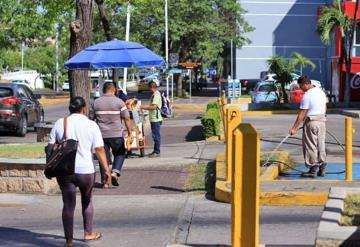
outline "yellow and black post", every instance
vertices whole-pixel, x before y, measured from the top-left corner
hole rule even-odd
[[[353,135],[354,131],[353,127],[352,118],[346,116],[345,121],[345,167],[346,173],[345,180],[348,181],[352,181],[353,179],[353,150],[352,146],[353,142]]]
[[[232,168],[233,160],[232,162],[233,157],[232,152],[233,154],[233,137],[232,137],[234,129],[241,123],[241,112],[240,108],[236,106],[231,105],[227,107],[226,108],[226,115],[225,113],[226,123],[225,137],[226,143],[226,181],[231,182],[232,176]]]
[[[260,154],[260,141],[258,132],[252,125],[243,123],[238,126],[233,132],[232,155],[233,156],[232,191],[232,247],[259,247],[259,188]]]

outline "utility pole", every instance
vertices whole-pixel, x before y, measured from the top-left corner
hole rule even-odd
[[[165,47],[166,65],[166,69],[168,69],[169,62],[168,47],[168,0],[165,0]],[[167,75],[166,78],[166,94],[168,98],[169,92],[169,79]]]
[[[24,68],[24,42],[22,42],[21,45],[21,69],[23,72]]]
[[[55,25],[56,31],[55,41],[56,57],[56,69],[55,82],[54,89],[57,93],[59,90],[59,31],[60,27],[59,24],[57,24]]]
[[[234,79],[233,72],[233,41],[231,38],[230,47],[231,50],[230,53],[231,58],[229,59],[231,60],[230,63],[231,69],[230,67],[231,79]]]
[[[125,40],[128,41],[129,41],[130,29],[130,16],[131,6],[132,5],[128,4],[127,9],[126,27],[126,33]],[[124,68],[123,79],[123,90],[125,94],[127,91],[127,68]]]

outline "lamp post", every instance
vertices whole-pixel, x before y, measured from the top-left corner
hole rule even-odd
[[[126,27],[126,33],[125,40],[128,41],[129,41],[130,27],[130,18],[131,6],[132,5],[128,4],[127,9]],[[127,91],[127,68],[124,68],[123,79],[123,88],[122,88],[125,94]]]
[[[56,52],[55,50],[56,56],[56,68],[55,81],[54,90],[59,91],[59,32],[60,27],[57,23],[55,26],[56,31],[55,42],[55,46]]]
[[[24,42],[22,42],[21,45],[21,69],[23,72],[24,68]]]
[[[168,49],[168,0],[165,0],[165,49],[166,65],[166,69],[168,69],[169,58]],[[166,78],[166,94],[168,98],[169,92],[169,79],[167,75]]]

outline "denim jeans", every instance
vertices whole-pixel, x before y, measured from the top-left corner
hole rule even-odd
[[[161,120],[160,122],[151,122],[151,125],[152,137],[154,141],[154,148],[153,152],[159,154],[160,154],[161,137],[160,132],[160,127],[162,124]]]
[[[118,137],[114,138],[104,138],[104,146],[108,163],[109,165],[111,162],[110,148],[114,158],[114,159],[112,163],[112,172],[117,172],[115,173],[120,174],[125,158],[125,153],[124,138],[122,137]],[[100,164],[101,182],[104,182],[105,178],[105,173],[101,165]]]

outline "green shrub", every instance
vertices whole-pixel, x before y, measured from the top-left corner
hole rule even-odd
[[[203,127],[204,133],[206,138],[213,136],[218,135],[218,134],[220,130],[220,126],[221,122],[220,113],[218,108],[209,108],[202,118],[201,121]]]
[[[207,111],[210,109],[219,109],[219,105],[218,102],[214,101],[215,102],[209,102],[207,105]]]

